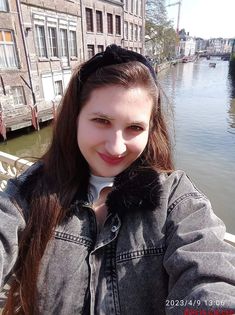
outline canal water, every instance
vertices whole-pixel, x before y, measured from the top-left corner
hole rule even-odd
[[[228,62],[219,60],[211,60],[201,59],[194,63],[181,64],[160,74],[159,79],[164,90],[167,94],[173,108],[175,135],[175,161],[177,168],[185,170],[191,179],[195,182],[199,189],[205,193],[210,199],[215,212],[226,224],[228,232],[235,234],[235,85],[228,76]],[[216,62],[216,68],[209,68],[209,62]]]
[[[193,63],[181,64],[164,71],[159,74],[159,81],[168,98],[168,112],[174,119],[174,154],[176,167],[185,170],[189,176],[195,183],[211,200],[215,213],[222,218],[226,225],[228,232],[235,234],[235,88],[228,76],[228,62],[219,60],[211,60],[210,62],[216,62],[216,68],[209,67],[209,61],[202,59]],[[43,127],[39,132],[33,132],[26,135],[20,135],[14,139],[8,140],[6,144],[0,142],[0,150],[20,157],[39,156],[44,152],[50,143],[51,135],[51,127]],[[169,125],[173,126],[169,119]]]

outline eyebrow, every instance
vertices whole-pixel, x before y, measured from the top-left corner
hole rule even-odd
[[[114,120],[114,118],[112,118],[109,116],[101,112],[94,112],[88,115],[91,116],[97,116],[110,120]]]
[[[112,121],[116,119],[112,118],[109,116],[101,112],[94,112],[88,115],[91,116],[97,116],[101,117],[105,119],[111,120]],[[147,127],[148,123],[147,125],[146,122],[142,121],[132,121],[128,124],[144,125],[142,126]]]

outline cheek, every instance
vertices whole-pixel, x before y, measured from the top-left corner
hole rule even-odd
[[[132,143],[129,143],[129,148],[133,153],[140,154],[143,152],[148,142],[148,133],[142,135],[138,137],[137,137],[130,142]]]
[[[94,146],[99,144],[103,141],[104,137],[103,133],[98,130],[96,129],[98,128],[93,128],[93,126],[89,124],[85,123],[81,120],[77,128],[77,138],[78,146],[81,147],[88,149],[88,147]]]

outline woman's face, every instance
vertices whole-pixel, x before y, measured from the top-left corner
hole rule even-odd
[[[148,93],[144,88],[140,87],[125,88],[118,85],[112,85],[95,89],[91,94],[89,99],[80,112],[77,123],[77,139],[80,150],[90,167],[91,174],[98,176],[109,177],[116,176],[133,163],[141,154],[145,148],[148,140],[150,120],[153,102]]]

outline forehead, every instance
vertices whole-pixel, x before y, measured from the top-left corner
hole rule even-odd
[[[122,86],[116,85],[107,86],[95,89],[92,91],[88,100],[83,107],[86,112],[101,112],[107,115],[116,115],[130,117],[130,118],[145,117],[149,119],[152,110],[153,102],[152,98],[149,93],[148,90],[143,87],[139,86],[135,86],[128,88]]]

